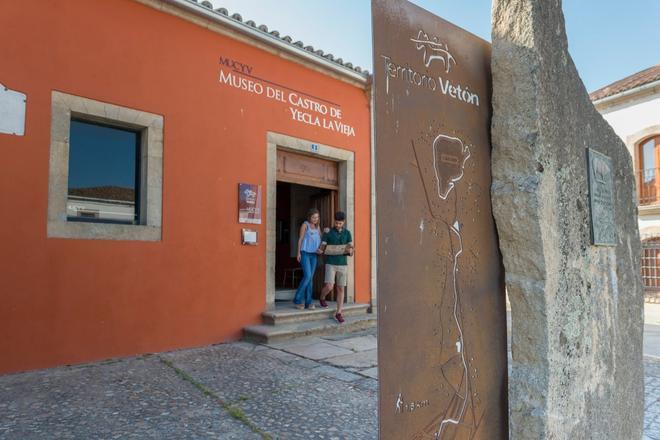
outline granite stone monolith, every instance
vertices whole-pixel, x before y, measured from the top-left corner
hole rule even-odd
[[[632,161],[626,147],[593,106],[569,54],[561,0],[493,0],[493,39],[492,201],[506,273],[506,283],[512,310],[512,365],[509,389],[511,439],[592,439],[629,440],[641,438],[644,412],[642,345],[643,319],[643,293],[640,274],[640,247]],[[607,232],[613,239],[613,245],[592,245],[592,220],[598,233]],[[587,161],[587,148],[606,156],[605,160]],[[593,166],[592,185],[606,185],[590,192],[589,169]],[[602,202],[593,209],[590,197]]]

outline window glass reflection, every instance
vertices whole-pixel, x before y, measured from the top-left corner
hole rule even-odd
[[[72,120],[70,131],[69,169],[68,184],[67,215],[68,221],[82,221],[138,224],[139,176],[139,152],[140,134],[137,132],[79,120]]]
[[[644,144],[642,148],[643,156],[642,160],[643,164],[642,169],[645,183],[652,182],[655,178],[655,139],[651,139]]]

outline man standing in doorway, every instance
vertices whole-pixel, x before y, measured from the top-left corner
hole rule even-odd
[[[345,245],[345,253],[338,255],[325,255],[325,283],[320,295],[320,306],[324,308],[329,307],[324,298],[337,286],[337,309],[334,318],[339,323],[345,322],[342,313],[345,287],[347,286],[347,256],[352,256],[354,252],[351,233],[348,229],[344,228],[346,217],[344,212],[338,211],[334,217],[334,227],[323,235],[321,249],[324,249],[326,245],[336,246],[341,245]]]

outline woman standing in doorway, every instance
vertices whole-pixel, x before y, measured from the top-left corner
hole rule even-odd
[[[313,208],[308,211],[307,220],[301,225],[299,234],[297,260],[301,265],[303,273],[303,277],[299,285],[293,302],[297,308],[302,310],[304,308],[311,310],[316,308],[312,302],[312,289],[313,279],[317,264],[317,254],[321,241],[319,226],[320,215],[317,209]],[[304,307],[303,304],[303,296],[304,298]]]

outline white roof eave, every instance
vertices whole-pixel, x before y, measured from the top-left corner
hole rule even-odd
[[[312,63],[364,85],[366,87],[369,83],[369,77],[368,73],[361,73],[356,71],[351,68],[329,60],[322,56],[289,43],[275,36],[252,27],[242,22],[194,2],[191,0],[163,0],[163,1],[200,16],[219,23],[226,27],[256,40],[274,47],[280,50],[285,51],[298,57],[305,61]]]

